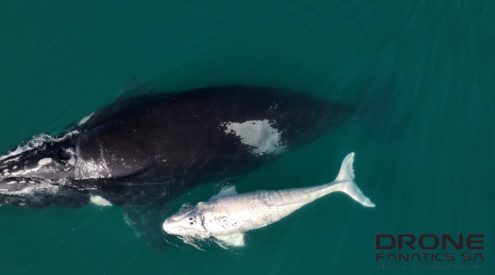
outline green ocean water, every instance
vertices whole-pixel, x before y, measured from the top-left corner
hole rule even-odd
[[[247,234],[246,247],[235,251],[225,251],[213,245],[202,251],[183,245],[159,250],[138,239],[123,220],[121,209],[90,206],[78,209],[56,208],[36,210],[0,206],[0,274],[363,274],[494,274],[495,270],[495,184],[492,174],[495,162],[495,2],[458,0],[419,1],[362,1],[358,0],[286,1],[13,1],[0,3],[0,151],[5,151],[39,133],[58,134],[66,126],[116,99],[129,81],[137,78],[157,89],[169,92],[210,85],[242,84],[284,87],[351,104],[358,102],[367,106],[364,115],[347,121],[342,127],[323,136],[315,142],[289,151],[276,161],[241,177],[235,184],[240,192],[316,185],[333,179],[345,154],[356,151],[356,178],[360,187],[378,206],[367,210],[343,195],[331,195],[303,208],[280,222]],[[431,262],[405,265],[406,269],[384,270],[375,260],[375,235],[382,233],[414,233],[485,234],[484,261],[471,263],[456,262],[443,267]],[[213,182],[200,187],[171,202],[169,207],[208,199],[216,190]]]

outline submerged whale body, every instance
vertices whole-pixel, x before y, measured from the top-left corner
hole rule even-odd
[[[125,98],[94,113],[58,137],[40,136],[0,157],[0,204],[11,204],[29,207],[43,207],[52,205],[79,206],[99,200],[105,203],[136,207],[165,199],[184,191],[188,187],[209,181],[216,181],[242,174],[276,158],[282,152],[294,146],[313,140],[327,130],[337,127],[350,112],[343,105],[310,96],[272,88],[241,86],[219,86],[202,88],[183,92],[147,94]]]

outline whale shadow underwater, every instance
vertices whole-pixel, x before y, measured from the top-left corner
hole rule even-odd
[[[41,135],[17,147],[0,157],[0,204],[9,204],[29,208],[40,208],[52,206],[81,207],[89,203],[123,206],[126,222],[132,226],[137,234],[154,244],[164,243],[161,226],[164,216],[163,207],[166,202],[194,186],[208,182],[216,182],[241,175],[277,158],[280,154],[296,146],[313,141],[323,133],[336,128],[344,122],[352,112],[346,105],[308,95],[275,88],[243,86],[218,86],[173,93],[147,93],[123,98],[112,104],[95,112],[58,136]]]

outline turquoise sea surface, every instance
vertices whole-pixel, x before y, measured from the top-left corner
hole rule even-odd
[[[334,194],[312,203],[279,222],[247,234],[246,247],[232,251],[223,250],[212,244],[204,252],[182,244],[158,249],[139,239],[125,222],[120,207],[102,208],[92,205],[75,209],[58,207],[36,210],[4,205],[0,207],[0,274],[374,274],[495,274],[495,184],[492,173],[495,165],[495,2],[458,0],[374,1],[350,0],[304,1],[65,1],[3,1],[0,6],[0,149],[2,153],[40,133],[59,134],[68,125],[118,98],[129,82],[138,79],[157,90],[170,92],[211,85],[243,84],[281,87],[313,94],[332,100],[364,106],[362,113],[312,143],[287,151],[278,160],[239,178],[235,183],[239,192],[318,185],[334,179],[344,155],[352,151],[356,152],[355,170],[357,183],[376,204],[376,208],[364,208],[344,195]],[[376,261],[375,234],[485,234],[484,261],[466,262],[419,261],[382,266]],[[167,207],[178,209],[182,203],[205,200],[219,190],[214,182],[196,188],[173,200]]]

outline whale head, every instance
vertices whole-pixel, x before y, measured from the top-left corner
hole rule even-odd
[[[27,143],[17,147],[5,155],[0,156],[0,204],[6,203],[24,206],[40,206],[46,203],[46,199],[52,197],[58,193],[59,187],[65,184],[73,176],[74,166],[74,155],[71,143],[72,132],[60,137],[53,137],[46,135],[37,136]]]
[[[203,217],[198,209],[194,208],[195,209],[183,211],[179,211],[179,213],[173,215],[166,219],[162,224],[162,228],[165,233],[182,237],[198,237],[205,236],[207,232],[203,224]]]

